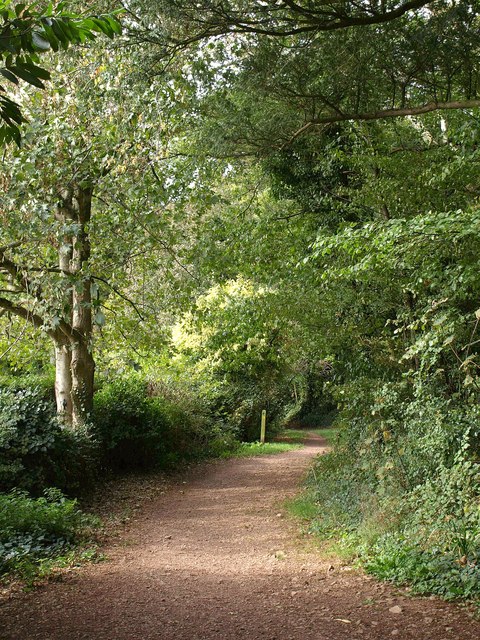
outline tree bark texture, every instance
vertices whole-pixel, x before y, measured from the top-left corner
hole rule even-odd
[[[84,426],[90,418],[93,408],[94,374],[95,366],[92,351],[92,337],[91,278],[87,268],[91,253],[88,232],[88,225],[91,219],[91,207],[93,190],[90,186],[82,187],[77,185],[74,189],[70,203],[70,207],[73,217],[78,225],[78,230],[73,239],[70,272],[75,280],[75,284],[72,290],[72,308],[71,321],[72,333],[70,341],[71,345],[71,374],[72,426],[76,428]]]
[[[55,342],[55,395],[56,399],[57,413],[61,421],[66,425],[71,426],[73,419],[72,397],[71,392],[72,388],[71,357],[72,354],[68,340],[57,340]]]

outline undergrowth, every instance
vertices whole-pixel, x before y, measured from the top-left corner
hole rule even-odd
[[[277,439],[281,440],[285,440],[293,442],[302,442],[308,438],[309,434],[314,434],[326,439],[328,445],[332,446],[335,442],[339,432],[339,429],[335,428],[325,428],[299,429],[289,428],[284,430],[278,435]]]
[[[65,498],[59,490],[49,489],[44,492],[44,497],[32,498],[19,490],[0,495],[0,576],[17,576],[28,583],[36,578],[46,575],[55,567],[72,565],[82,559],[92,559],[96,553],[94,549],[76,548],[80,544],[85,544],[91,540],[99,521],[95,517],[83,513],[78,507],[76,501]]]
[[[421,420],[425,419],[427,407],[424,402],[423,412],[409,422],[410,437],[405,426],[396,441],[388,433],[382,434],[382,442],[371,428],[363,438],[354,440],[352,432],[342,433],[333,451],[316,459],[303,492],[286,506],[293,515],[302,520],[307,531],[332,547],[351,562],[356,562],[372,575],[399,585],[409,585],[413,593],[438,595],[446,599],[466,599],[480,604],[480,471],[476,455],[477,434],[464,427],[469,409],[442,418],[444,423],[453,425],[459,435],[446,435],[446,427],[438,431],[435,466],[422,458]],[[432,421],[428,426],[429,446],[432,438]],[[451,450],[456,442],[456,453],[447,455],[447,450]],[[424,465],[423,475],[419,475],[420,460]],[[438,413],[432,416],[439,422]]]

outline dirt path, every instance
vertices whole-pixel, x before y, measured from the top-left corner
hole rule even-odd
[[[281,516],[281,504],[285,497],[294,494],[312,456],[324,451],[322,441],[317,438],[309,441],[305,448],[274,456],[226,461],[208,465],[148,504],[148,509],[133,522],[120,545],[107,551],[111,561],[85,567],[59,583],[52,583],[32,593],[17,595],[0,607],[0,640],[205,640],[214,639],[243,640],[332,640],[362,638],[377,640],[390,638],[425,640],[467,640],[480,638],[480,623],[474,621],[461,609],[438,600],[409,598],[406,591],[397,590],[340,567],[332,567],[298,535],[298,526]]]

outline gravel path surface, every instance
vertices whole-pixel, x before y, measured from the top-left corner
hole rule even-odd
[[[334,640],[360,638],[383,640],[390,638],[425,640],[480,640],[480,623],[472,619],[465,610],[437,599],[408,597],[408,593],[378,582],[340,566],[332,566],[298,531],[298,524],[284,517],[282,501],[295,494],[313,456],[325,451],[323,440],[313,437],[304,448],[278,455],[223,461],[203,466],[192,473],[187,481],[175,483],[165,494],[149,501],[125,532],[119,544],[106,550],[110,561],[86,567],[66,576],[62,582],[51,583],[29,594],[16,594],[0,606],[0,640],[210,640]]]

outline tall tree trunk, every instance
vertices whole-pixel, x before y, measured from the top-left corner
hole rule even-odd
[[[88,272],[88,264],[91,254],[88,227],[91,218],[92,188],[77,186],[74,193],[73,203],[79,227],[73,242],[72,273],[80,277],[73,289],[72,326],[73,330],[71,369],[72,385],[73,427],[79,427],[85,425],[91,416],[93,408],[94,375],[95,365],[92,353],[92,319],[91,278]]]
[[[73,344],[71,355],[71,376],[72,384],[71,388],[72,408],[72,425],[75,429],[86,425],[91,417],[93,409],[94,375],[95,365],[91,350],[91,346],[81,338]]]
[[[65,231],[60,243],[58,257],[59,271],[64,280],[61,301],[52,327],[51,319],[32,312],[28,305],[18,304],[0,295],[0,309],[16,315],[38,327],[44,327],[54,343],[56,371],[55,384],[56,403],[59,416],[65,424],[77,428],[87,424],[92,414],[95,364],[92,352],[93,340],[91,287],[89,226],[91,214],[93,187],[73,183],[59,191],[59,204],[56,216]],[[0,266],[27,295],[43,302],[43,294],[40,288],[33,285],[21,266],[6,255],[7,248],[0,248]]]
[[[68,426],[72,426],[73,417],[72,394],[72,385],[71,358],[72,354],[68,340],[55,339],[55,395],[56,399],[57,413],[62,423]]]
[[[54,334],[55,358],[55,391],[57,414],[64,425],[71,427],[73,422],[72,387],[71,358],[71,346],[69,336],[58,330]],[[71,326],[72,317],[73,295],[72,285],[69,279],[71,275],[71,263],[73,255],[73,238],[71,234],[64,236],[59,249],[58,262],[61,273],[65,281],[65,288],[63,296],[64,311]],[[72,203],[73,192],[71,186],[62,191],[62,197],[56,215],[57,220],[64,224],[67,222],[74,223]]]
[[[59,264],[61,271],[67,279],[64,298],[65,310],[65,322],[61,340],[55,341],[56,365],[56,388],[57,410],[66,423],[76,428],[86,425],[90,419],[93,407],[94,372],[95,368],[92,350],[91,278],[88,271],[90,255],[90,247],[88,227],[91,217],[92,187],[81,186],[77,184],[69,187],[61,192],[61,203],[58,210],[58,219],[62,222],[73,224],[77,227],[74,235],[64,237],[59,254]]]

